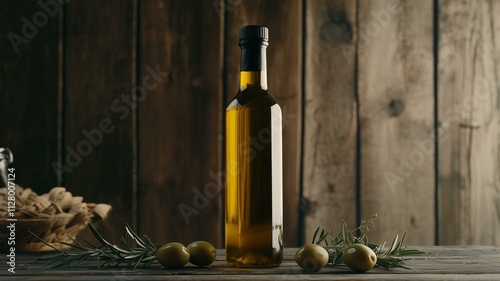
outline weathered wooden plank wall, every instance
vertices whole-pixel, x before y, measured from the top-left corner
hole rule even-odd
[[[308,1],[305,6],[306,12],[305,64],[304,135],[303,178],[303,204],[305,235],[305,240],[309,242],[317,225],[330,228],[334,231],[339,231],[339,223],[343,218],[351,226],[356,225],[357,215],[357,184],[356,180],[357,168],[357,143],[358,117],[356,87],[356,47],[356,28],[357,6],[355,1]]]
[[[136,129],[135,122],[135,111],[131,107],[128,117],[118,109],[127,105],[123,100],[130,97],[135,84],[135,23],[135,6],[132,0],[123,1],[119,0],[89,3],[83,0],[76,0],[64,7],[64,91],[63,128],[64,144],[63,159],[70,170],[63,173],[64,183],[74,194],[81,194],[95,202],[109,202],[113,207],[113,215],[108,222],[99,226],[111,237],[118,239],[123,233],[125,223],[133,224],[136,211],[133,207],[134,193],[134,146]]]
[[[61,113],[62,97],[62,71],[61,40],[62,14],[58,13],[37,19],[36,26],[32,16],[39,11],[40,7],[35,1],[21,2],[0,2],[0,147],[8,146],[15,152],[14,160],[18,168],[16,177],[20,185],[36,185],[42,193],[48,190],[57,182],[57,176],[52,167],[52,163],[61,163],[62,135],[62,117]]]
[[[100,226],[106,236],[118,238],[126,221],[160,243],[176,240],[186,243],[196,239],[209,240],[219,247],[223,245],[223,151],[224,108],[237,90],[239,60],[238,29],[241,25],[261,23],[270,27],[271,43],[268,49],[269,81],[270,91],[282,106],[284,115],[284,138],[285,246],[292,246],[309,240],[316,226],[321,224],[337,232],[341,218],[353,225],[377,211],[381,217],[377,228],[370,233],[372,240],[380,242],[408,229],[410,244],[483,244],[500,245],[500,137],[499,110],[500,21],[493,16],[500,13],[500,2],[484,0],[366,1],[362,0],[274,1],[219,0],[195,1],[154,0],[96,1],[73,0],[61,6],[48,1],[0,2],[0,146],[9,146],[14,152],[19,184],[44,192],[61,182],[75,194],[82,195],[89,201],[110,203],[115,207],[112,216]],[[12,47],[12,32],[24,38]],[[33,35],[29,34],[30,24],[38,30]]]
[[[439,140],[438,144],[439,160],[438,202],[440,223],[438,240],[439,244],[500,244],[500,184],[499,180],[500,164],[500,123],[500,75],[500,41],[498,37],[500,29],[500,21],[497,16],[500,11],[500,1],[440,1],[438,6],[440,14],[438,25],[439,29],[437,98],[438,102]]]
[[[361,176],[360,195],[361,216],[365,218],[376,212],[382,218],[378,226],[370,233],[372,240],[380,242],[392,238],[386,233],[399,233],[409,230],[408,244],[433,244],[435,239],[435,218],[434,197],[435,189],[434,144],[432,139],[434,128],[433,24],[433,0],[397,1],[362,1],[359,10],[358,26],[359,30],[357,75],[359,102],[360,128],[360,172]]]
[[[150,90],[139,104],[139,211],[141,232],[149,233],[157,241],[165,242],[176,240],[187,244],[195,240],[205,240],[221,246],[223,216],[220,192],[219,176],[222,170],[222,56],[223,22],[218,16],[223,7],[214,8],[209,1],[159,1],[140,1],[140,41],[139,54],[140,66],[139,71],[141,81],[149,72],[148,67],[161,72],[157,86]]]

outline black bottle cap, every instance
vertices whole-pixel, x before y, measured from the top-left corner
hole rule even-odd
[[[269,37],[268,32],[268,28],[263,26],[255,25],[247,25],[249,26],[244,26],[240,29],[239,38],[239,45],[242,46],[248,44],[256,44],[263,45],[267,46]]]

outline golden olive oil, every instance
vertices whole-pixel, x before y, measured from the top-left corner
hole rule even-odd
[[[282,226],[282,153],[281,110],[274,98],[267,91],[267,81],[265,49],[267,45],[267,28],[258,26],[246,26],[240,32],[240,45],[242,49],[242,64],[240,78],[240,90],[227,108],[226,115],[226,167],[227,171],[226,194],[226,259],[229,266],[240,267],[268,267],[280,265],[283,259]]]

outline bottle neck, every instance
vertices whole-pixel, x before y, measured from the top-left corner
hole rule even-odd
[[[241,59],[240,78],[240,90],[244,90],[249,86],[258,86],[266,91],[268,89],[267,82],[267,76],[266,53],[266,46],[253,46],[251,47],[242,47]]]
[[[244,90],[245,89],[249,86],[260,86],[263,90],[267,90],[268,89],[267,82],[267,71],[241,71],[240,74],[240,90]]]

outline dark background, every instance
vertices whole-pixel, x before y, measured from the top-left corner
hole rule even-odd
[[[424,0],[420,1],[312,0],[265,1],[231,0],[118,0],[94,1],[72,0],[60,5],[54,1],[2,1],[0,8],[0,147],[10,147],[14,154],[17,183],[41,193],[61,184],[88,202],[110,203],[114,209],[111,217],[98,226],[105,236],[117,241],[124,231],[124,224],[128,223],[157,242],[206,240],[223,247],[224,108],[237,91],[240,49],[237,44],[239,26],[250,24],[261,24],[269,27],[268,69],[269,89],[283,109],[284,192],[285,246],[294,246],[309,240],[318,224],[336,231],[342,218],[352,226],[376,212],[381,218],[369,235],[371,241],[382,242],[408,230],[408,244],[475,244],[500,245],[500,69],[500,1]],[[186,221],[180,209],[193,211]]]

